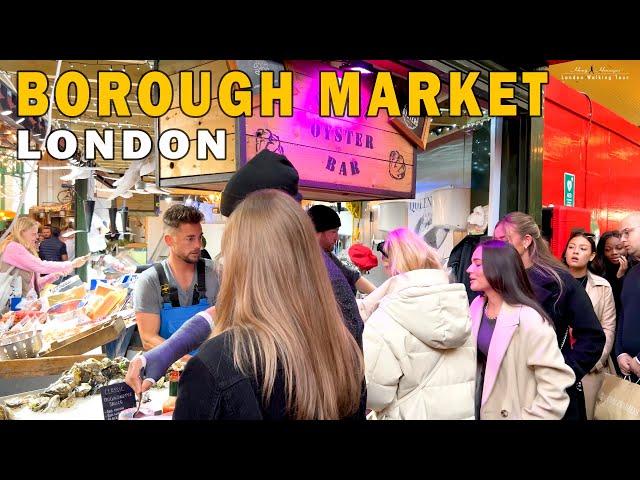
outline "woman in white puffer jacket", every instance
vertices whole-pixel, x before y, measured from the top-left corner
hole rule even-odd
[[[384,244],[383,255],[387,256],[385,266],[392,277],[363,300],[358,301],[362,317],[365,322],[363,341],[367,387],[367,407],[374,411],[377,419],[474,419],[474,405],[476,365],[476,345],[472,335],[468,301],[464,284],[450,284],[437,253],[412,231],[402,228],[390,232]]]

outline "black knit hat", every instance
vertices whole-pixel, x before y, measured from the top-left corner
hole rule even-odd
[[[316,232],[320,233],[337,228],[341,227],[341,221],[339,215],[331,208],[324,205],[314,205],[307,211],[315,227]]]
[[[299,202],[302,198],[298,191],[299,175],[296,169],[286,157],[267,150],[262,150],[235,173],[228,182],[221,196],[220,210],[221,214],[228,217],[245,197],[255,191],[266,189],[279,189],[292,196]]]

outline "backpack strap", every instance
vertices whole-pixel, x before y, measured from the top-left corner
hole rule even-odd
[[[159,279],[160,284],[163,303],[170,303],[174,309],[180,307],[178,292],[177,288],[170,285],[167,277],[163,267],[161,263],[154,263],[153,266],[155,269]]]
[[[205,263],[202,258],[198,260],[197,267],[197,280],[194,286],[193,295],[193,300],[192,304],[195,305],[199,303],[201,299],[206,298],[206,290],[205,267]]]

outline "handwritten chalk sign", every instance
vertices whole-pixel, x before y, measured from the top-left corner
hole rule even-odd
[[[126,409],[136,407],[136,400],[134,391],[126,383],[122,382],[102,387],[100,391],[101,395],[104,415],[105,420],[117,420],[120,413],[121,412]]]
[[[279,88],[279,73],[285,70],[284,65],[280,62],[269,60],[232,60],[227,62],[231,68],[235,70],[240,70],[247,74],[251,81],[253,91],[260,92],[260,83],[261,79],[260,75],[262,71],[270,71],[274,72],[274,86]]]

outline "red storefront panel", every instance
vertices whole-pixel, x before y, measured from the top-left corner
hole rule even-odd
[[[587,96],[563,84],[552,76],[545,92],[543,174],[542,202],[544,206],[564,204],[564,172],[576,175],[575,207],[590,209],[602,232],[617,227],[621,218],[632,211],[640,211],[640,193],[636,187],[640,178],[640,129],[597,103],[589,101]]]

